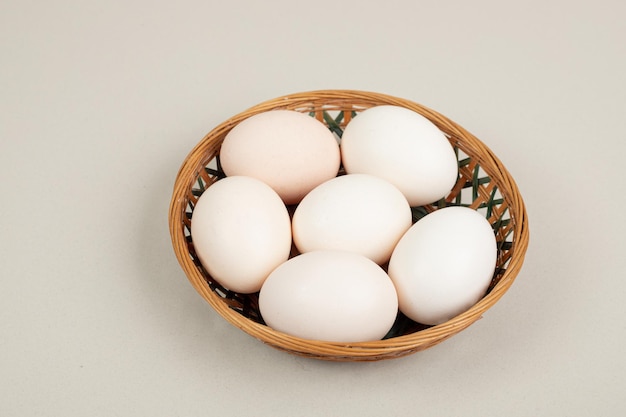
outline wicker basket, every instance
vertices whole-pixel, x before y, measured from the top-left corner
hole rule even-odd
[[[528,221],[523,200],[513,179],[499,160],[483,143],[460,126],[435,111],[407,100],[377,93],[346,90],[326,90],[294,94],[270,100],[255,106],[227,120],[208,133],[192,150],[182,165],[175,182],[169,213],[169,225],[174,251],[190,282],[198,292],[223,318],[250,335],[275,348],[298,355],[333,361],[372,361],[401,357],[434,346],[468,327],[500,299],[512,284],[522,265],[529,240]],[[459,162],[459,179],[448,197],[432,205],[413,208],[414,220],[439,208],[450,205],[466,205],[483,213],[493,226],[498,241],[498,254],[496,270],[487,294],[469,310],[440,325],[426,326],[411,321],[400,313],[391,331],[383,340],[351,344],[306,340],[275,331],[264,324],[258,309],[258,294],[244,295],[228,291],[215,282],[203,268],[195,255],[190,234],[190,220],[195,202],[205,189],[224,175],[219,164],[220,146],[226,134],[241,121],[255,114],[275,109],[288,109],[307,113],[325,123],[339,136],[349,121],[361,111],[370,107],[385,104],[397,105],[411,109],[428,118],[444,132],[457,153]]]

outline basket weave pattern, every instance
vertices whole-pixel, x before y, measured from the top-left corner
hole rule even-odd
[[[483,143],[463,128],[437,112],[411,101],[382,94],[348,90],[325,90],[290,95],[270,100],[255,106],[227,120],[208,133],[192,150],[180,168],[174,187],[169,214],[169,224],[173,247],[178,260],[191,283],[201,296],[223,317],[235,326],[272,347],[303,356],[336,361],[371,361],[401,357],[436,345],[471,325],[499,300],[512,284],[522,265],[529,238],[527,213],[519,191],[513,179],[499,160]],[[191,217],[195,203],[205,189],[224,176],[219,163],[219,151],[226,134],[241,121],[255,114],[276,109],[294,110],[309,114],[324,123],[339,137],[351,119],[367,108],[385,104],[405,107],[423,115],[445,133],[457,154],[459,162],[459,175],[457,183],[448,196],[434,204],[412,208],[415,221],[425,214],[449,205],[465,205],[482,213],[492,225],[498,245],[498,255],[495,273],[486,296],[467,311],[440,325],[426,326],[415,323],[400,314],[393,328],[384,340],[351,344],[305,340],[275,331],[264,324],[258,309],[258,294],[243,295],[229,291],[220,286],[204,269],[195,254],[190,233]]]

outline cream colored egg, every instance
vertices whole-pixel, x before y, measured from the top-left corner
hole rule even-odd
[[[193,211],[191,222],[191,237],[195,251],[202,264],[215,280],[228,289],[242,293],[252,293],[259,290],[263,282],[274,268],[288,259],[291,247],[291,226],[289,214],[282,200],[268,185],[257,179],[243,176],[232,176],[218,181],[207,189],[198,200]]]
[[[396,317],[398,303],[395,289],[387,274],[376,263],[361,255],[344,251],[314,251],[296,256],[274,270],[264,283],[259,296],[259,307],[263,318],[268,326],[284,333],[307,339],[351,343],[378,340],[384,337],[392,327]]]
[[[344,166],[347,173],[362,173],[380,176],[393,184],[405,195],[411,206],[419,206],[432,203],[446,196],[454,186],[458,175],[458,162],[454,151],[443,132],[425,117],[409,109],[397,106],[384,105],[370,108],[362,112],[346,126],[341,141],[341,153]]]
[[[485,295],[494,273],[497,256],[497,246],[494,232],[488,221],[477,211],[464,207],[446,207],[438,210],[423,217],[409,229],[396,246],[389,263],[388,272],[398,292],[400,310],[408,317],[420,323],[434,325],[442,323],[466,311]]]
[[[387,181],[375,176],[363,174],[351,174],[337,177],[325,182],[314,189],[302,200],[295,211],[292,222],[293,241],[300,252],[309,252],[315,250],[345,250],[361,254],[379,264],[387,262],[396,244],[412,223],[411,208],[403,195],[397,188]]]
[[[296,111],[286,110],[273,110],[254,115],[236,125],[225,137],[220,153],[221,163],[224,171],[228,176],[243,175],[257,178],[268,184],[279,194],[286,204],[297,204],[308,192],[321,183],[337,175],[340,164],[340,153],[337,141],[334,136],[325,125],[314,118]]]

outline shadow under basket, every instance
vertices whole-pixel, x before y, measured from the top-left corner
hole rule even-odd
[[[513,179],[501,162],[481,141],[460,126],[439,113],[414,102],[378,93],[347,90],[324,90],[293,94],[263,102],[225,121],[208,133],[191,151],[180,168],[175,183],[169,211],[169,226],[173,247],[178,260],[189,280],[196,290],[223,318],[250,335],[275,348],[297,355],[332,361],[373,361],[402,357],[431,347],[451,337],[471,325],[502,297],[512,284],[522,266],[529,239],[528,220],[523,200]],[[258,308],[258,294],[239,294],[224,289],[205,271],[195,253],[190,233],[191,217],[195,203],[205,189],[224,176],[219,163],[220,147],[227,133],[236,125],[252,115],[276,109],[286,109],[302,112],[323,122],[339,139],[346,125],[363,110],[377,105],[395,105],[410,109],[426,117],[444,132],[458,156],[459,168],[458,182],[446,198],[431,205],[412,208],[415,221],[426,214],[446,206],[461,205],[477,210],[485,216],[493,227],[498,247],[496,270],[486,295],[467,311],[442,324],[431,326],[415,323],[400,313],[392,329],[383,340],[347,344],[303,339],[273,330],[264,324]]]

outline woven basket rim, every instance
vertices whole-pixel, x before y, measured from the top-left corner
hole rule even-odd
[[[273,347],[298,355],[328,360],[345,361],[364,361],[388,359],[404,356],[435,345],[471,325],[499,300],[513,283],[522,266],[529,241],[528,217],[521,194],[513,178],[497,156],[481,141],[465,129],[445,116],[427,107],[412,101],[385,94],[358,90],[343,89],[339,90],[315,90],[284,95],[254,105],[217,125],[196,144],[186,157],[177,174],[170,204],[168,219],[173,248],[177,258],[188,279],[201,296],[227,321],[252,336]],[[335,109],[340,107],[351,108],[355,102],[373,105],[390,104],[413,109],[433,121],[444,133],[456,138],[461,138],[479,164],[497,167],[490,175],[499,184],[506,185],[499,188],[508,204],[513,223],[512,255],[504,273],[489,293],[468,310],[448,321],[413,333],[376,341],[352,343],[351,344],[303,339],[280,332],[245,317],[228,306],[220,296],[211,290],[205,279],[192,260],[187,248],[187,242],[181,225],[186,209],[186,196],[193,183],[212,155],[219,150],[219,144],[212,142],[213,138],[222,137],[239,122],[257,113],[284,107],[317,108],[313,103],[321,101]]]

